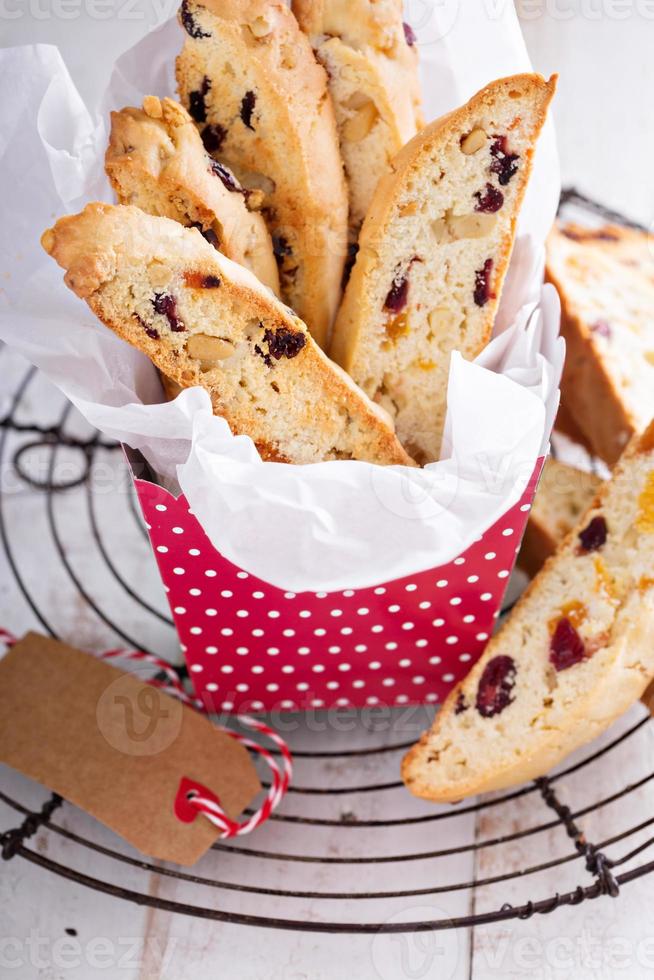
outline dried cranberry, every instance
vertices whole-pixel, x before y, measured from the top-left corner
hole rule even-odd
[[[204,230],[200,222],[192,222],[190,226],[200,231],[200,232],[207,242],[217,249],[221,246],[217,235],[214,230],[210,228]]]
[[[291,330],[286,327],[281,327],[276,330],[266,329],[263,340],[267,343],[269,352],[277,361],[283,357],[291,359],[298,355],[304,347],[306,343],[306,336],[302,333],[296,332]]]
[[[620,240],[620,235],[607,229],[600,229],[596,230],[590,229],[577,229],[568,227],[562,229],[562,234],[569,239],[577,242],[588,241],[610,241],[614,242]]]
[[[509,153],[507,147],[507,136],[496,136],[491,146],[490,151],[493,158],[490,168],[491,172],[498,175],[499,183],[503,186],[508,185],[512,177],[514,176],[518,169],[517,161],[519,160],[519,155]]]
[[[259,345],[255,345],[254,350],[256,354],[262,358],[267,367],[272,368],[273,366],[272,360],[269,354],[262,350],[262,349]]]
[[[401,273],[399,265],[396,269],[396,273],[384,303],[384,309],[394,313],[400,313],[407,304],[408,300],[409,284],[409,272],[414,263],[421,263],[424,261],[420,256],[416,255],[411,258],[406,271]]]
[[[595,333],[607,339],[611,339],[612,333],[610,324],[605,319],[600,319],[593,323],[590,327],[591,332]]]
[[[478,191],[474,195],[478,202],[475,206],[475,211],[485,213],[494,213],[498,211],[502,208],[504,201],[504,194],[491,184],[487,182],[484,192]]]
[[[213,229],[208,228],[210,229],[202,230],[200,231],[207,242],[217,249],[221,246],[217,235]]]
[[[600,550],[606,542],[608,531],[607,524],[605,518],[601,515],[593,518],[585,529],[581,531],[578,536],[580,543],[580,552],[587,553]]]
[[[458,715],[468,710],[468,706],[465,701],[465,698],[462,691],[458,691],[457,699],[454,711],[455,715]]]
[[[476,697],[476,709],[482,717],[489,718],[501,713],[514,699],[512,692],[515,685],[516,667],[514,660],[510,657],[505,655],[499,655],[490,660],[487,664],[480,679]]]
[[[183,0],[180,10],[180,18],[183,26],[187,33],[193,38],[200,38],[211,37],[210,33],[203,31],[198,24],[191,13],[188,0]]]
[[[296,278],[299,268],[297,264],[292,265],[293,250],[287,239],[282,235],[273,235],[273,250],[281,273],[283,284],[289,286],[295,283]]]
[[[475,272],[474,302],[477,306],[482,307],[486,304],[489,299],[495,298],[495,294],[491,291],[490,282],[493,266],[493,259],[487,259],[483,267]]]
[[[390,289],[384,303],[384,308],[392,312],[399,313],[404,309],[408,301],[409,281],[407,275],[399,273],[394,278]]]
[[[159,340],[160,336],[157,330],[153,327],[147,324],[138,314],[134,314],[134,317],[145,332],[151,339]]]
[[[187,272],[184,276],[185,283],[189,288],[200,289],[211,289],[221,287],[221,279],[215,275],[204,275],[198,272]]]
[[[205,122],[207,113],[206,104],[206,97],[211,88],[211,82],[205,75],[200,90],[191,91],[189,94],[189,113],[196,122]]]
[[[254,131],[254,127],[252,124],[252,117],[256,102],[256,95],[252,90],[246,92],[246,93],[242,100],[240,111],[240,117],[246,127],[253,131]]]
[[[550,661],[557,671],[565,670],[584,660],[586,655],[585,644],[569,620],[564,617],[558,623],[550,641]]]
[[[403,26],[404,34],[407,45],[414,46],[417,42],[417,37],[412,27],[407,22],[403,22]]]
[[[212,124],[204,127],[202,131],[201,136],[205,149],[210,153],[215,153],[220,151],[228,134],[227,129],[219,124]]]
[[[232,192],[244,194],[246,193],[229,169],[217,161],[210,159],[209,168],[212,173],[219,177],[226,189]]]
[[[183,332],[186,328],[177,311],[177,301],[172,295],[158,292],[152,302],[155,312],[166,317],[173,332]]]
[[[202,122],[206,120],[206,107],[204,95],[199,91],[191,91],[189,95],[189,112],[192,118],[197,122]]]

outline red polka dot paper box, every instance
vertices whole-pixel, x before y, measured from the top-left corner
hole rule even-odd
[[[178,498],[153,483],[135,478],[135,484],[191,677],[199,697],[215,710],[258,712],[280,710],[441,702],[481,653],[497,619],[542,467],[540,458],[521,500],[462,554],[446,565],[370,588],[332,592],[285,592],[238,568],[217,552],[182,496]]]

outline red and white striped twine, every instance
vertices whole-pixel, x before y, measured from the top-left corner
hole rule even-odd
[[[266,821],[281,802],[288,789],[292,776],[292,756],[284,740],[271,728],[261,721],[246,715],[236,715],[237,719],[241,725],[270,739],[279,750],[281,758],[281,766],[271,752],[248,736],[226,728],[223,729],[228,735],[262,758],[271,770],[272,780],[265,799],[260,807],[243,823],[231,820],[224,812],[219,803],[192,791],[187,798],[189,803],[222,831],[221,838],[228,838],[247,834]],[[149,663],[167,676],[166,680],[150,679],[148,683],[179,699],[185,704],[203,713],[208,713],[203,701],[188,695],[176,669],[164,660],[146,652],[117,648],[99,654],[101,659],[121,658]],[[18,642],[16,637],[9,631],[0,626],[0,643],[9,647]]]
[[[10,632],[2,627],[0,627],[0,643],[8,647],[12,646],[17,642],[17,638]]]
[[[225,729],[227,733],[246,747],[259,754],[269,766],[272,774],[272,781],[262,805],[243,823],[232,821],[228,818],[218,803],[210,799],[194,793],[189,794],[188,801],[202,813],[215,825],[223,831],[221,838],[227,838],[247,834],[266,821],[282,800],[288,788],[292,775],[292,758],[287,745],[275,731],[260,721],[245,715],[237,715],[240,723],[269,738],[280,750],[282,761],[281,767],[269,751],[247,736]]]

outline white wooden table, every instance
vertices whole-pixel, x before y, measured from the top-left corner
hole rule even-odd
[[[190,874],[220,885],[173,877],[142,866],[140,857],[93,821],[64,804],[51,818],[57,830],[43,829],[25,844],[42,860],[161,901],[203,907],[219,918],[209,919],[150,908],[81,886],[18,856],[0,866],[0,975],[21,980],[106,977],[178,980],[224,976],[234,980],[461,978],[646,978],[654,974],[654,877],[626,884],[619,900],[604,898],[528,920],[434,932],[325,933],[241,924],[243,917],[363,926],[457,918],[546,898],[592,882],[561,825],[522,835],[555,819],[537,792],[458,815],[412,800],[397,783],[401,749],[364,753],[410,741],[428,721],[427,711],[381,718],[341,715],[340,731],[321,720],[294,719],[286,736],[298,756],[295,788],[282,806],[282,817],[239,845],[210,853]],[[8,429],[0,468],[3,541],[0,545],[0,624],[19,632],[45,626],[77,645],[94,651],[134,640],[174,660],[179,652],[152,557],[130,502],[130,488],[120,453],[99,448],[94,455],[91,484],[53,495],[31,487],[15,472],[14,451],[39,435]],[[565,70],[557,115],[563,148],[564,179],[647,222],[654,208],[653,186],[639,183],[643,160],[652,158],[654,135],[647,124],[648,100],[636,97],[636,85],[652,88],[651,23],[633,12],[627,20],[540,17],[524,23],[537,68]],[[632,736],[555,784],[558,797],[574,810],[592,807],[579,821],[591,842],[604,842],[654,818],[654,793],[648,780],[624,795],[625,788],[647,779],[652,769],[652,727],[646,723]],[[173,4],[127,3],[105,21],[92,16],[101,7],[89,1],[68,21],[49,6],[40,20],[17,2],[18,18],[0,17],[3,44],[49,40],[60,44],[82,89],[92,93],[94,75],[85,69],[90,56],[107,64]],[[29,380],[13,418],[31,425],[59,425],[65,407],[59,395],[38,375]],[[21,823],[15,803],[38,810],[48,794],[19,775],[0,770],[0,792],[15,805],[0,801],[0,832]],[[6,350],[0,356],[0,416],[4,416],[26,375],[26,364]],[[36,479],[46,478],[51,449],[27,451],[21,465]],[[54,476],[69,479],[81,470],[79,450],[58,450]],[[650,826],[605,847],[612,858],[622,856],[650,839]],[[638,707],[601,740],[608,746],[644,716]],[[89,432],[71,412],[64,431],[85,439]],[[509,875],[509,881],[452,890],[451,885]],[[621,152],[605,134],[618,131],[622,149],[636,141],[637,151]],[[335,898],[274,895],[274,891],[350,896]],[[627,870],[653,857],[647,850],[617,870]],[[554,866],[516,878],[513,872],[549,863]],[[579,753],[567,766],[594,755],[595,745]],[[379,893],[422,892],[382,898]]]

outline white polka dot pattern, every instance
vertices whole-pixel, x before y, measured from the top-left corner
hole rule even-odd
[[[177,499],[152,483],[134,481],[187,663],[198,695],[211,707],[230,712],[295,711],[315,707],[355,707],[440,702],[480,655],[493,628],[515,558],[516,542],[521,539],[542,464],[540,460],[523,498],[462,555],[447,565],[371,588],[330,593],[296,593],[282,591],[233,566],[214,549],[182,496]]]

